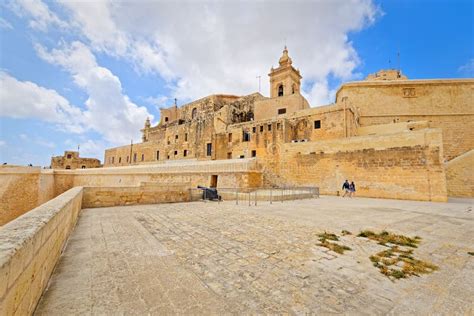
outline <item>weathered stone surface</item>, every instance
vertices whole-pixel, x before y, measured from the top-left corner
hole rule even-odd
[[[36,312],[40,315],[84,313],[95,314],[248,314],[305,313],[321,314],[334,313],[357,314],[469,314],[472,310],[472,302],[474,278],[472,257],[466,253],[473,250],[473,216],[467,209],[471,202],[439,203],[324,197],[319,199],[269,204],[261,202],[258,206],[236,205],[232,202],[147,205],[83,210],[76,229],[73,234]],[[423,238],[417,251],[417,257],[439,265],[439,271],[419,277],[392,282],[371,265],[369,257],[384,247],[354,235],[364,229],[381,230],[385,229],[411,236],[418,235]],[[352,248],[341,256],[318,246],[318,234],[325,231],[339,234],[344,229],[354,234],[341,237],[339,242]]]
[[[50,276],[70,233],[74,227],[81,208],[82,194],[82,188],[78,187],[70,190],[38,207],[17,219],[0,228],[0,315],[27,315],[32,314],[43,291],[46,287]]]

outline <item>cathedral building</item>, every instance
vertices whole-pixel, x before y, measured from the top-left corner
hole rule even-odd
[[[449,191],[448,164],[454,159],[463,166],[472,160],[474,144],[473,111],[474,79],[450,79],[410,80],[398,70],[382,70],[360,81],[344,83],[338,90],[334,104],[312,107],[301,93],[301,72],[294,67],[286,46],[279,60],[279,66],[270,70],[270,98],[258,93],[243,96],[215,94],[178,107],[176,102],[170,108],[161,109],[160,122],[154,127],[147,118],[142,132],[142,142],[109,149],[105,152],[104,168],[144,164],[169,163],[176,160],[208,160],[256,158],[264,171],[264,185],[315,185],[334,188],[346,177],[360,173],[370,177],[383,177],[383,171],[391,167],[401,182],[412,172],[422,172],[420,184],[429,181],[431,186],[439,186]],[[461,183],[472,178],[472,172],[462,176]],[[377,167],[373,175],[368,171],[372,165]],[[429,175],[440,171],[444,175],[438,176]]]

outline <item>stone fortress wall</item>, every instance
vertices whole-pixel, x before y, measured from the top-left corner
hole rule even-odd
[[[124,166],[146,164],[160,164],[164,161],[183,160],[218,160],[248,158],[257,158],[262,169],[265,185],[276,186],[303,184],[318,186],[327,194],[336,194],[340,191],[336,183],[347,178],[360,183],[358,194],[365,196],[444,201],[448,194],[474,197],[466,182],[473,177],[471,170],[450,172],[451,181],[445,181],[446,172],[455,166],[466,165],[467,161],[450,165],[450,161],[474,149],[473,109],[474,79],[410,80],[398,70],[385,70],[369,76],[365,80],[343,84],[337,93],[334,104],[311,108],[300,92],[300,71],[294,68],[286,47],[279,62],[280,66],[270,71],[270,99],[257,93],[246,96],[210,96],[180,107],[175,106],[162,110],[160,123],[153,128],[148,120],[145,124],[142,143],[109,149],[105,153],[105,166]],[[424,183],[426,190],[415,189],[415,183]],[[320,148],[327,148],[327,143],[334,147],[319,152]],[[385,144],[383,151],[378,147],[381,142]],[[458,189],[449,189],[455,182]],[[412,181],[410,174],[416,175],[417,179]],[[301,153],[300,148],[305,148],[306,154]],[[291,164],[283,167],[284,160]],[[303,175],[297,170],[305,170]]]
[[[26,167],[0,167],[0,226],[16,218],[51,199],[75,187],[85,187],[85,205],[104,206],[109,205],[115,200],[123,200],[124,204],[131,203],[142,203],[171,202],[181,197],[182,193],[176,193],[198,186],[211,186],[215,180],[218,187],[239,188],[256,188],[262,186],[263,178],[255,159],[239,159],[216,162],[212,161],[189,161],[114,168],[104,168],[65,170],[55,170]],[[175,196],[169,192],[168,187],[179,187],[181,190],[174,190]]]
[[[397,70],[382,71],[362,81],[346,83],[338,90],[334,104],[311,108],[300,92],[300,72],[294,68],[285,48],[278,68],[270,70],[271,97],[267,98],[258,93],[245,96],[212,95],[179,107],[175,103],[171,108],[162,109],[160,123],[153,127],[148,119],[142,130],[142,143],[110,148],[105,151],[104,168],[61,170],[12,169],[0,168],[0,218],[3,223],[76,186],[93,187],[137,187],[147,182],[193,187],[200,185],[210,186],[212,176],[218,176],[217,188],[240,187],[251,188],[275,186],[318,186],[323,194],[340,194],[342,182],[346,179],[356,181],[358,196],[435,201],[446,201],[448,196],[473,197],[472,151],[474,147],[474,132],[472,128],[474,79],[432,80],[409,80]]]

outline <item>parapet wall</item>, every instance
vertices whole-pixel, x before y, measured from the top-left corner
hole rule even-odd
[[[445,164],[446,169],[447,185],[448,195],[455,197],[474,197],[474,149],[450,161]]]
[[[145,182],[151,182],[169,186],[184,185],[188,187],[205,186],[211,186],[213,179],[217,176],[217,187],[229,187],[252,188],[262,186],[262,176],[254,159],[237,159],[235,160],[207,161],[178,161],[153,165],[145,165],[109,168],[82,169],[70,170],[47,170],[29,167],[0,167],[0,226],[5,224],[37,206],[74,187],[136,187]],[[148,198],[141,198],[144,200],[153,201]]]
[[[2,166],[0,169],[0,226],[6,223],[56,196],[54,181],[54,174],[52,170],[44,170],[38,167]]]
[[[342,182],[346,179],[355,182],[357,190],[356,196],[431,201],[447,201],[446,178],[442,161],[442,142],[441,131],[437,129],[425,129],[417,131],[411,131],[388,135],[354,137],[345,139],[314,142],[285,144],[281,147],[280,154],[271,161],[267,160],[262,162],[267,172],[263,172],[267,181],[281,182],[278,184],[319,186],[321,194],[337,195],[341,193]]]
[[[146,204],[168,203],[177,202],[187,202],[190,200],[189,187],[188,185],[167,185],[143,184],[139,186],[129,187],[84,187],[83,204],[83,208],[107,207],[116,206]]]
[[[65,244],[76,223],[81,208],[83,189],[79,187],[70,190],[38,207],[0,228],[0,244],[2,248],[0,254],[0,315],[32,315],[43,291],[47,286],[49,279]]]

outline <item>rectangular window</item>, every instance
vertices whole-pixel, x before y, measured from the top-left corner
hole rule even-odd
[[[278,109],[278,115],[285,114],[286,112],[286,108],[281,108],[283,109]]]
[[[251,153],[251,157],[256,157],[256,150],[252,150]]]
[[[118,162],[121,163],[121,158],[120,156]]]
[[[137,153],[134,153],[133,158],[133,162],[136,162],[137,160]]]
[[[264,125],[260,126],[260,132],[263,132],[264,128],[263,126]]]
[[[228,136],[228,141],[229,143],[232,142],[232,133],[229,133]]]
[[[70,155],[69,153],[67,156],[68,159],[71,159],[72,157],[71,153]]]
[[[212,145],[211,143],[207,143],[207,156],[211,156],[212,152]]]
[[[144,154],[142,154],[141,159],[141,161],[144,161]]]
[[[232,152],[228,152],[227,155],[227,159],[232,159]]]
[[[272,125],[270,124],[268,124],[268,131],[271,131],[272,129]]]
[[[184,150],[183,152],[183,156],[186,157],[187,157],[187,150]]]
[[[165,117],[165,122],[168,122],[169,119],[167,118],[169,117]]]
[[[185,133],[184,141],[188,141],[188,135],[189,134]]]
[[[246,157],[244,155],[239,155],[241,156],[238,158],[243,159]]]
[[[170,159],[170,155],[168,155],[167,157],[168,161]]]
[[[174,156],[177,156],[178,155],[178,151],[174,151]]]
[[[128,155],[126,161],[128,164],[129,160],[129,156]]]
[[[280,130],[281,126],[281,124],[279,123],[277,123],[277,130]]]
[[[314,120],[314,129],[320,129],[321,127],[321,122],[320,120],[316,120],[315,122]]]
[[[250,135],[247,131],[243,131],[243,138],[242,138],[243,140],[241,141],[245,142],[249,142],[250,140]]]
[[[156,153],[156,160],[159,160],[160,156],[160,152],[158,150]]]
[[[175,140],[178,140],[179,136],[177,135],[175,135]]]
[[[256,133],[256,127],[253,127],[252,130],[253,133]]]

